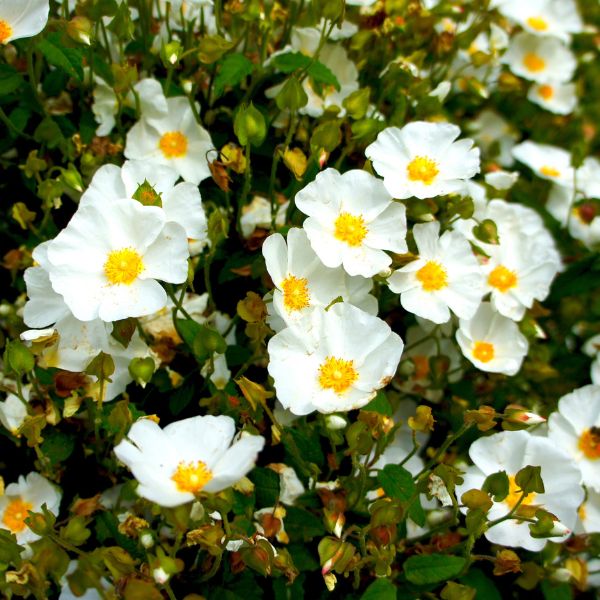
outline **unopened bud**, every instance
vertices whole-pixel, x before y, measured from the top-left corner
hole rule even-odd
[[[175,65],[179,62],[183,49],[181,44],[178,40],[174,40],[163,44],[161,48],[160,55],[162,61],[165,67],[169,68]]]
[[[91,45],[91,37],[93,29],[92,22],[87,18],[83,16],[75,16],[67,23],[66,30],[67,33],[70,38],[75,41],[87,45]]]

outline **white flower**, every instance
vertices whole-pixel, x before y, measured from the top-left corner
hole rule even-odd
[[[391,263],[391,259],[383,250],[401,253],[407,250],[405,239],[406,231],[405,206],[394,202],[381,181],[364,171],[352,170],[342,174],[331,168],[318,174],[314,182],[310,183],[297,194],[295,200],[297,208],[309,216],[303,224],[313,249],[323,264],[332,269],[341,265],[348,274],[370,277],[387,269]]]
[[[149,314],[165,306],[168,297],[157,279],[172,283],[183,283],[188,275],[188,251],[185,230],[175,223],[167,223],[162,209],[143,205],[132,199],[115,200],[108,205],[97,199],[91,199],[78,209],[67,226],[48,246],[49,274],[53,289],[60,294],[75,317],[84,321],[100,318],[106,322]]]
[[[530,141],[526,141],[514,147],[512,153],[515,158],[533,170],[536,175],[552,182],[567,186],[572,186],[574,179],[574,169],[571,165],[571,157],[569,153],[561,148],[549,145],[541,144]]]
[[[484,178],[486,183],[497,190],[507,190],[513,187],[519,177],[519,172],[509,172],[502,170],[488,172]]]
[[[158,165],[143,161],[125,161],[122,168],[112,165],[105,165],[96,171],[88,188],[81,197],[80,205],[83,206],[91,200],[103,201],[107,203],[124,198],[135,198],[144,205],[162,207],[167,221],[179,224],[186,232],[188,239],[207,243],[207,220],[197,185],[187,182],[175,183],[180,175],[167,165]]]
[[[159,83],[152,80],[145,80],[135,87],[142,101],[142,118],[128,131],[124,153],[128,159],[137,159],[172,167],[186,181],[196,184],[210,176],[208,161],[215,153],[209,133],[197,122],[187,97],[165,98]]]
[[[285,324],[300,318],[315,306],[327,307],[332,301],[341,296],[343,300],[352,304],[372,314],[377,313],[377,300],[369,294],[372,287],[372,280],[358,276],[352,278],[340,267],[333,269],[324,266],[312,249],[305,230],[291,227],[287,236],[287,243],[280,234],[273,234],[266,239],[262,247],[263,254],[265,258],[267,270],[275,286],[272,303],[268,305],[270,314],[269,324],[278,332]]]
[[[271,338],[268,345],[270,359],[268,370],[273,379],[279,401],[294,414],[301,415],[308,414],[316,410],[323,413],[346,411],[365,406],[375,395],[377,390],[387,385],[395,373],[403,348],[403,342],[385,322],[346,303],[339,303],[332,306],[328,311],[318,308],[297,323],[291,325]]]
[[[57,516],[62,494],[47,479],[35,472],[31,472],[26,476],[19,476],[18,481],[7,486],[4,495],[0,496],[0,528],[8,529],[15,535],[19,544],[23,544],[37,540],[40,536],[31,531],[24,522],[30,512],[41,512],[42,505],[46,504],[47,510]]]
[[[528,350],[528,341],[520,332],[515,322],[495,312],[489,303],[483,302],[471,320],[461,319],[456,334],[456,338],[463,354],[472,364],[483,371],[513,375],[517,373]]]
[[[0,401],[0,421],[4,427],[14,435],[16,435],[20,427],[23,423],[28,413],[26,404],[14,393],[9,393],[4,401]],[[29,402],[30,386],[28,385],[22,387],[23,396],[26,402]]]
[[[502,14],[520,25],[527,31],[535,35],[556,37],[568,42],[572,33],[581,33],[583,26],[576,3],[572,0],[528,0],[524,2],[520,0],[504,0],[499,9]]]
[[[520,235],[518,231],[511,234],[503,232],[498,245],[486,245],[486,251],[490,257],[482,267],[486,275],[486,291],[491,292],[491,304],[499,313],[515,321],[520,321],[523,317],[526,309],[532,307],[534,300],[542,301],[547,297],[552,282],[558,271],[559,266],[554,258],[548,254],[545,244],[539,238]]]
[[[49,0],[26,0],[22,2],[18,2],[14,0],[0,0],[0,44],[6,44],[12,40],[30,37],[34,36],[43,30],[48,20],[49,10]]]
[[[485,154],[489,154],[493,150],[498,154],[489,157],[494,158],[499,164],[505,167],[510,167],[514,161],[511,152],[518,136],[510,124],[498,114],[490,110],[486,109],[481,112],[477,117],[468,124],[468,130],[477,144]]]
[[[581,505],[578,510],[578,522],[575,528],[575,534],[584,533],[600,533],[600,493],[588,489],[586,493],[586,499]]]
[[[529,90],[527,97],[530,101],[555,114],[566,115],[572,113],[577,105],[576,85],[569,83],[564,84],[558,83],[545,83],[543,84],[533,84]]]
[[[566,83],[572,79],[576,66],[576,61],[571,51],[558,39],[550,37],[542,37],[522,32],[513,37],[509,47],[503,58],[503,62],[507,64],[513,73],[526,79],[541,83],[555,82]]]
[[[402,128],[388,127],[379,134],[376,140],[366,148],[365,155],[372,161],[374,169],[384,178],[384,184],[393,197],[403,199],[413,196],[423,199],[448,194],[462,190],[465,180],[469,179],[479,172],[479,150],[473,147],[473,141],[469,139],[455,140],[460,134],[460,128],[455,125],[447,123],[432,123],[420,121],[409,123]]]
[[[578,508],[585,494],[579,483],[579,473],[568,456],[551,441],[543,437],[534,436],[524,431],[506,431],[476,440],[469,449],[469,455],[475,466],[469,468],[464,476],[464,483],[457,487],[457,498],[470,489],[481,489],[484,481],[487,476],[500,471],[505,471],[509,479],[509,494],[502,502],[494,502],[488,513],[488,519],[493,520],[505,516],[515,505],[521,495],[519,488],[515,481],[516,473],[525,466],[540,466],[545,492],[540,494],[532,493],[528,494],[521,505],[525,511],[529,507],[539,506],[557,517],[561,524],[570,530],[574,527]],[[484,535],[491,543],[512,547],[521,547],[534,552],[542,549],[546,544],[546,539],[531,538],[527,521],[509,519],[487,529]],[[557,538],[550,538],[551,541],[563,542],[564,536]]]
[[[199,492],[216,493],[236,483],[253,468],[257,455],[262,449],[265,441],[262,436],[244,435],[232,444],[235,432],[235,421],[229,416],[197,416],[171,423],[162,429],[151,419],[141,419],[135,422],[124,440],[115,447],[117,458],[128,466],[139,483],[137,494],[162,506],[173,507],[192,501]]]
[[[423,224],[416,224],[413,228],[413,235],[418,248],[419,258],[394,272],[388,279],[388,285],[393,292],[400,294],[400,301],[403,307],[410,312],[436,323],[445,323],[451,318],[450,309],[462,319],[469,319],[475,314],[484,292],[484,275],[469,243],[463,235],[455,231],[446,231],[440,236],[440,223],[436,221]]]
[[[271,205],[267,198],[259,195],[255,195],[249,204],[243,207],[240,222],[241,231],[244,238],[248,238],[252,235],[256,228],[270,229],[272,216]],[[276,211],[275,224],[280,227],[284,226],[286,219],[286,213],[289,206],[289,200],[284,203],[276,206]]]
[[[555,446],[560,448],[571,456],[581,471],[581,479],[582,483],[600,493],[600,386],[588,385],[562,397],[558,404],[558,411],[551,414],[548,421],[549,430],[548,436]]]

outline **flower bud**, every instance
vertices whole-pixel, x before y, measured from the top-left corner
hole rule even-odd
[[[5,364],[17,375],[21,375],[32,370],[35,365],[35,360],[31,351],[21,341],[16,340],[7,343],[6,349],[4,355]]]
[[[92,22],[87,18],[83,16],[75,16],[67,23],[66,30],[69,37],[76,42],[82,43],[86,45],[91,45],[91,38],[93,30]]]
[[[130,374],[137,383],[143,385],[147,383],[151,380],[155,370],[155,366],[154,359],[148,356],[143,358],[139,357],[133,358],[130,362],[128,368]]]
[[[267,129],[266,123],[264,117],[260,111],[251,103],[249,106],[241,105],[237,112],[234,121],[234,131],[241,145],[246,146],[249,144],[256,147],[261,145],[266,137]]]
[[[164,66],[167,68],[174,66],[178,63],[182,54],[183,50],[181,43],[177,40],[173,40],[162,45],[160,53],[160,56]]]

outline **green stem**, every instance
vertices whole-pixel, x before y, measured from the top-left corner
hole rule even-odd
[[[471,426],[471,424],[463,424],[459,430],[455,433],[449,436],[442,446],[439,448],[433,457],[429,462],[414,478],[416,480],[420,479],[426,472],[430,471],[433,466],[435,466],[439,458],[445,454],[449,447],[467,431]]]

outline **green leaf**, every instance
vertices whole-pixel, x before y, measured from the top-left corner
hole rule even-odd
[[[321,465],[324,463],[324,458],[317,435],[316,433],[309,437],[306,432],[290,428],[286,428],[286,432],[291,436],[300,454],[305,461]],[[294,449],[289,438],[285,435],[282,441],[284,446],[291,456],[294,456]]]
[[[375,412],[387,416],[392,416],[393,412],[392,408],[389,402],[385,393],[380,390],[377,394],[374,399],[360,410]]]
[[[193,385],[183,385],[183,386],[176,388],[169,397],[169,409],[173,416],[179,415],[190,403],[194,397],[195,389]]]
[[[294,506],[286,507],[285,528],[292,541],[309,541],[315,537],[323,535],[325,531],[324,527],[320,519],[308,511]]]
[[[415,555],[408,558],[404,564],[404,572],[406,579],[412,583],[419,585],[423,585],[443,582],[453,578],[460,574],[465,565],[465,559],[461,557],[451,555],[435,554],[428,555]]]
[[[571,586],[568,583],[554,584],[547,580],[543,580],[540,585],[545,600],[570,600],[573,598],[573,594]]]
[[[7,95],[17,90],[24,82],[24,81],[20,74],[12,66],[5,64],[0,64],[0,96]]]
[[[37,47],[47,60],[49,64],[64,70],[66,73],[82,82],[83,80],[83,52],[77,49],[65,47],[61,42],[59,33],[52,33],[38,43]]]
[[[279,475],[271,469],[260,467],[256,467],[248,476],[255,486],[255,491],[257,502],[257,507],[262,508],[275,506],[279,497],[280,493]]]
[[[60,128],[56,122],[50,117],[45,117],[36,128],[34,132],[34,137],[35,141],[46,144],[49,148],[53,148],[59,145],[64,139],[64,137]]]
[[[252,73],[254,66],[252,62],[241,53],[233,53],[227,55],[220,60],[220,70],[215,78],[214,87],[215,95],[220,96],[224,91],[226,86],[235,86],[241,83],[244,79]]]
[[[500,594],[493,581],[489,578],[480,570],[475,568],[476,569],[470,569],[468,573],[459,579],[460,583],[467,585],[477,590],[476,600],[502,600],[502,596]]]
[[[426,521],[426,514],[424,510],[418,497],[417,497],[410,507],[408,511],[408,517],[417,525],[424,528]]]
[[[276,69],[287,74],[295,71],[299,69],[306,69],[308,74],[315,82],[327,85],[333,85],[338,92],[341,88],[336,76],[329,68],[319,61],[315,61],[310,57],[298,52],[281,54],[275,57],[272,62]]]
[[[359,599],[361,600],[396,600],[397,594],[396,587],[387,579],[378,579],[371,583]]]
[[[41,445],[42,452],[50,461],[53,466],[54,466],[66,460],[72,453],[75,447],[75,441],[73,437],[55,429],[46,435],[44,441]]]
[[[416,493],[416,487],[410,472],[398,465],[390,464],[379,471],[377,478],[379,484],[384,490],[388,497],[398,499],[402,501],[408,501]]]

